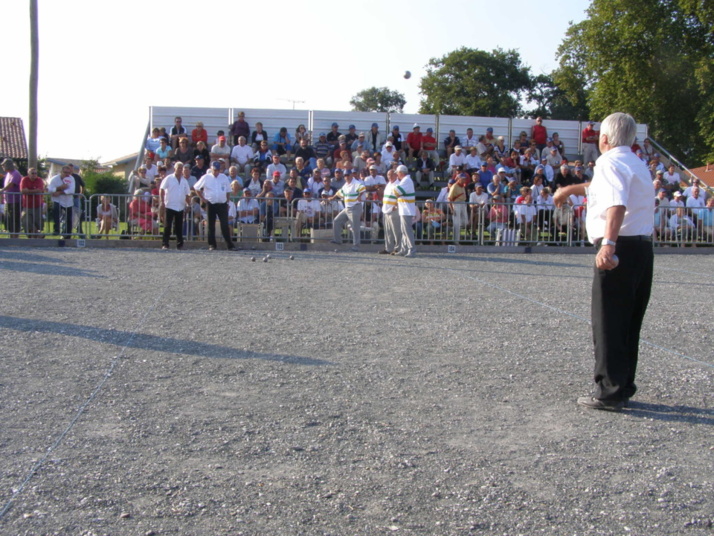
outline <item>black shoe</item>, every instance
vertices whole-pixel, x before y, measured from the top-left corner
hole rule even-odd
[[[381,250],[377,253],[380,254],[388,254],[390,253],[386,250]]]
[[[623,401],[619,401],[603,400],[591,397],[592,396],[586,396],[577,398],[577,404],[586,408],[600,410],[618,412],[622,410],[625,405]]]
[[[184,249],[184,245],[182,244],[178,244],[176,248],[178,250],[182,250]]]
[[[236,251],[236,248],[233,246],[229,247],[226,249],[229,251]]]

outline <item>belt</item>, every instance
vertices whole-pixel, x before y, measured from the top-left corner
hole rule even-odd
[[[632,235],[630,236],[619,236],[615,242],[641,242],[639,241],[648,242],[652,241],[652,235]],[[596,248],[600,247],[603,238],[599,238],[595,240],[594,244]]]

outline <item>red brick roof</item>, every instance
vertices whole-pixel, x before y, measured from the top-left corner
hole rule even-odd
[[[28,152],[27,145],[23,123],[21,118],[9,117],[0,117],[0,156],[26,160],[28,159]]]

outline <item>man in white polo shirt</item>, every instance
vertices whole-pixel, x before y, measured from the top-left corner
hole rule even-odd
[[[228,203],[231,192],[230,181],[226,175],[220,172],[221,162],[214,161],[211,166],[211,170],[200,179],[194,187],[201,200],[207,204],[207,232],[209,251],[215,250],[217,246],[215,234],[215,226],[216,216],[219,220],[222,234],[227,245],[227,249],[232,251],[236,249],[233,243],[228,222]]]
[[[401,227],[401,244],[397,246],[399,250],[397,254],[407,257],[415,257],[415,239],[412,224],[417,210],[415,202],[415,189],[414,184],[409,174],[408,168],[404,165],[399,165],[396,170],[398,180],[398,184],[394,192],[397,198]]]
[[[352,228],[353,240],[353,244],[352,251],[358,251],[360,243],[360,224],[362,212],[362,204],[366,190],[363,184],[359,180],[355,180],[352,173],[345,174],[345,183],[342,187],[336,194],[329,198],[330,202],[338,198],[344,200],[345,207],[335,218],[333,224],[333,238],[332,243],[338,244],[342,244],[342,231],[345,224],[349,219]]]
[[[184,212],[190,205],[190,190],[189,181],[183,176],[183,163],[177,162],[174,167],[174,173],[167,176],[161,183],[159,193],[159,206],[160,212],[164,212],[164,230],[162,238],[162,250],[169,250],[169,243],[172,227],[177,240],[177,249],[181,250],[184,244],[183,235],[183,218]]]
[[[654,188],[648,168],[630,149],[636,135],[636,123],[631,116],[620,112],[609,115],[601,124],[599,143],[601,155],[597,160],[594,177],[591,183],[570,185],[558,189],[553,200],[559,207],[573,194],[587,196],[586,226],[589,239],[597,248],[592,294],[592,326],[595,351],[594,380],[596,384],[594,395],[578,398],[578,404],[591,409],[619,411],[636,392],[635,376],[641,327],[649,300],[653,274],[653,259],[652,236],[654,228],[653,198]]]

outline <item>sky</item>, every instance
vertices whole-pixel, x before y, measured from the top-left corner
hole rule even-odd
[[[350,3],[317,0],[256,2],[217,0],[204,4],[181,0],[171,2],[72,0],[38,0],[40,43],[38,153],[43,157],[112,160],[139,150],[152,106],[223,107],[293,109],[302,109],[348,111],[350,99],[361,90],[374,86],[400,91],[406,98],[405,113],[418,113],[420,98],[418,85],[430,58],[439,58],[461,47],[491,51],[496,48],[516,49],[533,74],[550,73],[557,65],[555,56],[570,22],[580,23],[590,2],[585,0],[553,0],[545,10],[541,4],[520,0],[507,2],[508,10],[485,0],[453,0],[442,7],[435,1],[412,0],[403,4],[366,0]],[[4,78],[0,92],[0,116],[21,117],[28,131],[30,49],[28,0],[16,0],[3,5],[3,42],[16,44],[13,51],[6,49]],[[413,74],[409,81],[402,77],[407,69]]]

